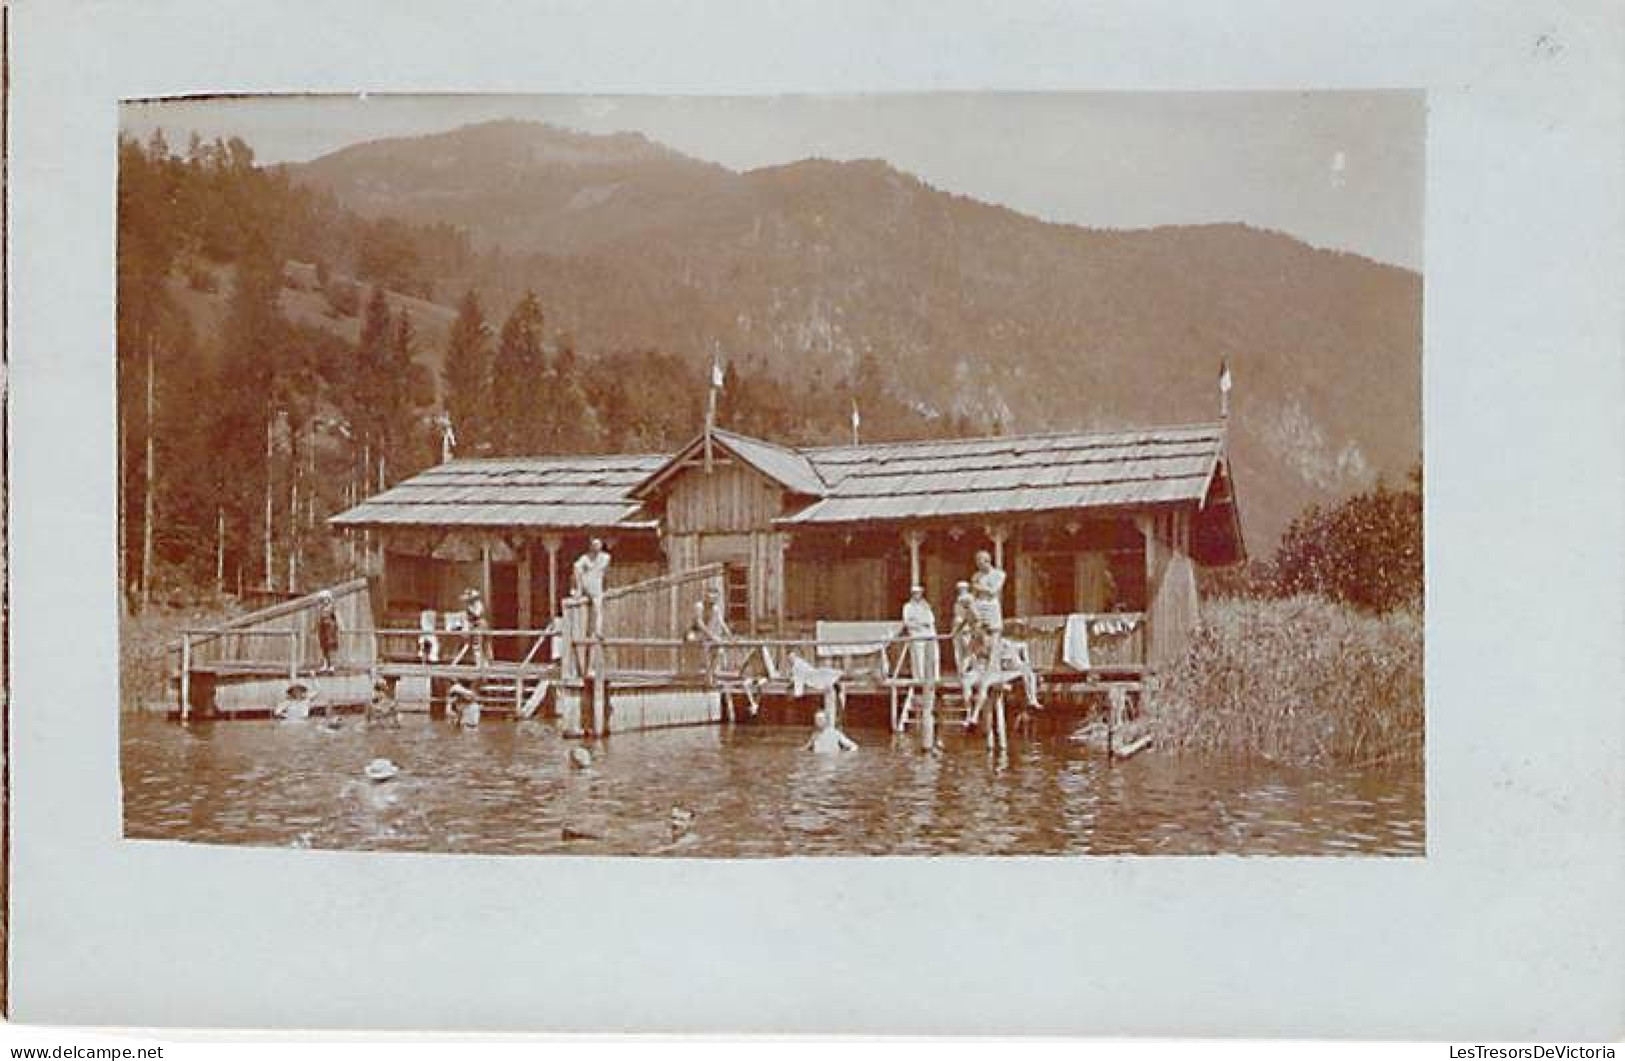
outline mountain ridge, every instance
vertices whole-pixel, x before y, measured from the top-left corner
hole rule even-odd
[[[1266,550],[1297,511],[1368,487],[1381,476],[1396,482],[1420,459],[1421,276],[1409,270],[1236,221],[1111,230],[1054,222],[936,187],[882,160],[809,159],[740,171],[682,154],[637,133],[602,136],[531,122],[491,122],[421,137],[359,143],[288,170],[294,179],[326,191],[360,214],[466,230],[479,254],[464,275],[437,277],[438,284],[477,288],[500,313],[529,288],[540,294],[552,330],[569,333],[584,351],[660,347],[701,363],[715,356],[757,365],[793,391],[798,379],[853,377],[866,358],[877,361],[887,390],[934,415],[967,414],[1018,432],[1210,420],[1217,409],[1216,376],[1221,358],[1234,368],[1232,447],[1250,527]]]

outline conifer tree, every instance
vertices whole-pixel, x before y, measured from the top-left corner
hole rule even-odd
[[[504,322],[492,364],[491,434],[494,452],[515,455],[545,452],[551,408],[546,400],[547,368],[543,337],[544,319],[540,304],[534,293],[527,292]]]
[[[456,321],[451,331],[442,370],[442,383],[445,411],[457,436],[460,453],[471,455],[481,452],[490,446],[491,366],[490,335],[477,294],[470,288],[463,298]]]

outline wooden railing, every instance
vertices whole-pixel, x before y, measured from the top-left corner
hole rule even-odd
[[[295,667],[319,658],[315,627],[320,594],[313,593],[264,608],[211,627],[183,632],[183,644],[171,648],[194,667],[215,664],[279,664],[295,659]],[[367,579],[357,578],[330,588],[342,638],[349,632],[350,640],[340,646],[348,659],[363,654],[368,662],[376,658],[374,640],[355,638],[353,631],[372,626],[372,611]]]
[[[640,651],[651,646],[640,642],[668,642],[681,639],[691,623],[696,604],[702,601],[708,589],[715,587],[720,600],[725,590],[725,570],[722,564],[710,564],[676,574],[666,575],[606,591],[602,629],[624,644],[619,663],[627,669],[654,671],[671,662],[668,654]],[[570,597],[563,603],[563,630],[566,644],[573,645],[589,639],[591,632],[590,602],[585,597]]]
[[[820,639],[813,634],[788,637],[740,636],[710,645],[683,637],[610,636],[600,640],[580,639],[570,643],[573,677],[580,679],[600,675],[627,680],[672,676],[738,678],[752,669],[788,678],[794,653],[813,665],[825,665],[833,655],[851,677],[901,682],[911,645],[924,640],[939,645],[939,675],[956,673],[951,634],[906,635],[898,622],[896,632],[885,638]],[[1089,650],[1090,671],[1134,671],[1144,667],[1145,619],[1143,613],[1106,613],[1084,616],[1090,627]],[[1032,666],[1041,673],[1063,674],[1071,669],[1062,659],[1065,616],[1020,618],[1006,621],[1007,636],[1025,643]]]

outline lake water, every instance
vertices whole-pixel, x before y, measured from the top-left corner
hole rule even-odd
[[[1296,770],[1148,753],[1116,764],[1059,734],[1015,739],[1008,755],[993,756],[978,740],[948,733],[941,755],[922,755],[910,740],[879,730],[854,729],[860,751],[825,757],[802,751],[807,731],[782,726],[709,726],[624,734],[588,744],[595,761],[585,772],[569,766],[570,742],[544,723],[495,721],[468,732],[421,716],[406,716],[400,730],[369,730],[352,717],[336,732],[317,722],[232,721],[181,725],[150,716],[125,715],[122,732],[125,830],[128,837],[296,847],[500,854],[569,853],[719,857],[796,855],[1083,854],[1421,855],[1426,851],[1421,771]],[[369,782],[362,768],[381,755],[401,767],[392,782]]]

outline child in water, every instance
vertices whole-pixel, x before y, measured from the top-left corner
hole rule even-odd
[[[858,750],[858,745],[830,723],[828,712],[819,709],[813,716],[815,732],[806,745],[807,750],[819,753],[833,753]]]
[[[365,718],[369,727],[377,727],[400,728],[400,722],[398,705],[394,697],[391,682],[380,676],[374,682],[372,698],[367,706]]]
[[[301,683],[293,683],[287,687],[284,698],[272,710],[273,717],[282,721],[304,721],[309,718],[315,699],[308,687]]]

